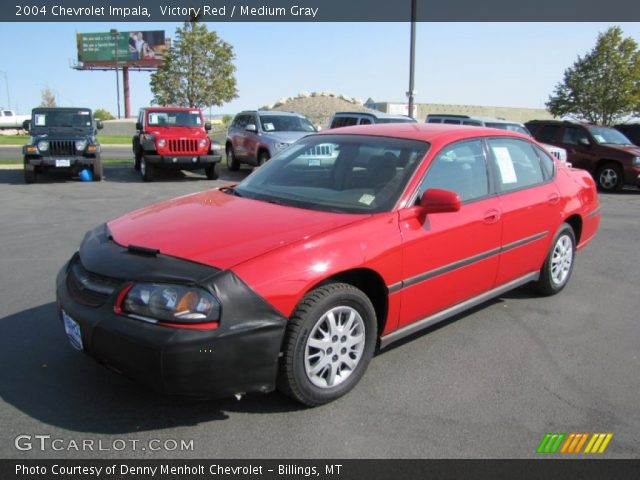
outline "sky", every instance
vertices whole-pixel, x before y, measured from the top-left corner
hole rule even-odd
[[[244,109],[254,109],[302,92],[328,91],[364,100],[370,97],[379,102],[406,102],[409,79],[410,23],[222,23],[207,23],[209,28],[234,47],[238,98],[210,111],[214,114],[233,114]],[[598,35],[614,23],[418,23],[416,33],[415,102],[541,108],[566,70],[581,55],[593,48]],[[80,106],[117,112],[115,72],[77,71],[70,67],[76,59],[75,34],[89,32],[148,30],[164,30],[172,39],[178,23],[2,23],[0,31],[0,107],[11,108],[24,115],[40,103],[42,90],[49,87],[56,96],[59,106]],[[130,75],[132,115],[151,102],[150,73],[131,71]],[[640,43],[640,23],[619,23],[625,35]]]

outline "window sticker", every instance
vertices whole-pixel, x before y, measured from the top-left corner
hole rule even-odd
[[[89,112],[87,111],[78,111],[78,113],[77,111],[78,115],[89,115]]]
[[[313,167],[317,167],[321,166],[321,162],[320,159],[309,159],[308,162],[308,166]]]
[[[368,206],[375,200],[375,196],[368,194],[364,194],[360,197],[359,202],[364,204]]]
[[[45,126],[46,124],[46,115],[44,114],[36,114],[34,117],[35,125],[38,126]]]
[[[602,135],[596,134],[593,135],[595,139],[598,143],[606,143],[606,142],[605,138]]]
[[[275,127],[273,123],[265,123],[263,126],[265,131],[274,131],[275,129]]]
[[[514,167],[508,148],[504,147],[493,147],[492,149],[497,161],[497,165],[500,172],[501,180],[503,184],[510,184],[517,183],[517,178]]]

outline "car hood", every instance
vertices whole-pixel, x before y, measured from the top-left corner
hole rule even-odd
[[[110,221],[107,225],[114,241],[125,247],[132,245],[158,250],[162,253],[223,269],[227,269],[255,257],[297,241],[306,240],[316,235],[362,219],[364,215],[323,212],[277,205],[230,195],[217,190],[210,190],[159,203],[130,213]]]
[[[633,145],[621,145],[605,144],[601,144],[601,146],[602,146],[616,150],[622,152],[634,155],[635,156],[640,156],[640,147]]]
[[[301,138],[311,134],[313,132],[281,132],[273,132],[265,133],[263,136],[276,142],[287,143],[293,143]]]

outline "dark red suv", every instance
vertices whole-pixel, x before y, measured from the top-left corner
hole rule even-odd
[[[626,184],[640,187],[640,148],[632,143],[624,134],[613,128],[588,124],[576,123],[567,121],[533,120],[525,124],[536,140],[564,148],[567,152],[568,161],[575,167],[585,169],[592,173],[600,189],[604,191],[618,191]]]

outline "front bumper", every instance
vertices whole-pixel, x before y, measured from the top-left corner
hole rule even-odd
[[[108,234],[97,235],[95,230],[87,235],[81,249],[59,273],[56,282],[57,306],[79,324],[84,352],[115,371],[159,391],[170,394],[222,397],[238,393],[269,392],[275,388],[279,354],[287,320],[230,271],[223,271],[169,257],[150,257],[132,254],[108,238]],[[157,272],[157,267],[144,268],[155,261],[162,269],[178,262],[182,264],[178,276],[185,282],[189,271],[193,270],[193,282],[215,294],[221,303],[221,316],[218,328],[206,330],[176,328],[149,323],[116,314],[113,307],[121,287],[117,287],[100,306],[89,306],[69,281],[69,265],[80,260],[86,269],[93,269],[92,274],[107,275],[110,281],[117,282],[111,274],[119,272],[128,276],[121,284],[137,280],[166,282],[171,276],[176,282],[175,271]],[[115,257],[120,257],[120,262],[113,263]],[[138,268],[137,279],[132,272]],[[102,268],[100,272],[95,272],[95,267]]]
[[[217,163],[221,161],[221,155],[200,155],[196,154],[190,155],[183,154],[177,155],[153,155],[145,154],[144,156],[147,163],[162,167],[173,167],[181,169],[199,169]]]
[[[72,169],[85,166],[92,166],[96,160],[95,156],[90,157],[78,155],[72,155],[68,156],[26,156],[24,160],[26,168],[39,166],[40,167],[60,169]]]
[[[640,187],[640,166],[631,166],[624,169],[624,178],[625,184]]]

